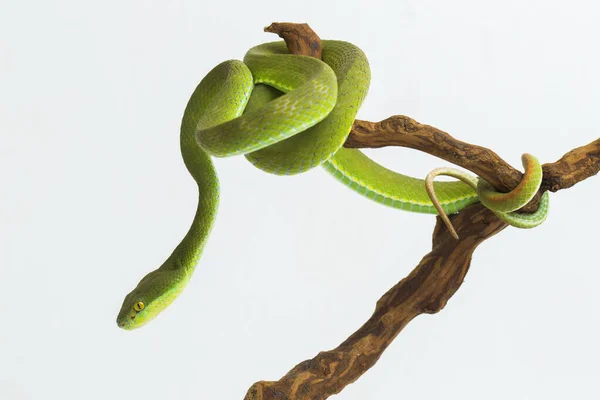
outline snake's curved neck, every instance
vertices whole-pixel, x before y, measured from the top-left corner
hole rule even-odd
[[[198,203],[195,215],[188,232],[162,267],[171,270],[181,269],[188,277],[193,272],[201,256],[213,225],[217,213],[219,196],[219,184],[213,163],[209,155],[199,147],[195,140],[195,125],[185,115],[182,123],[180,141],[181,152],[186,167],[198,185]]]

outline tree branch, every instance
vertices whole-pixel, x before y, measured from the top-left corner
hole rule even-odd
[[[269,26],[264,28],[264,32],[276,33],[282,38],[283,38],[290,53],[295,54],[310,56],[320,59],[322,58],[322,50],[321,41],[318,35],[305,23],[301,24],[289,23],[280,23],[274,22]]]
[[[553,192],[563,189],[569,188],[581,181],[597,174],[600,170],[600,138],[584,146],[579,147],[568,152],[560,159],[554,163],[543,165],[543,180],[542,187]]]
[[[426,313],[431,314],[440,311],[462,283],[469,268],[472,254],[479,244],[506,227],[493,213],[478,203],[451,217],[453,224],[460,233],[460,240],[454,240],[438,217],[433,237],[433,250],[423,258],[417,267],[405,278],[389,290],[377,303],[375,311],[368,321],[345,341],[333,350],[321,352],[312,359],[301,362],[278,381],[261,381],[254,384],[247,393],[245,400],[305,399],[324,399],[339,392],[373,366],[392,341],[411,320],[420,314]]]
[[[522,178],[522,173],[511,166],[490,149],[457,140],[447,133],[434,127],[420,123],[407,116],[397,115],[378,122],[356,120],[344,146],[351,148],[377,148],[389,146],[407,147],[422,151],[467,169],[486,180],[499,191],[507,192],[516,187]],[[548,190],[555,192],[572,186],[578,182],[595,175],[600,171],[600,138],[588,144],[570,151],[556,162],[543,165],[543,180],[538,195],[522,211],[530,212],[536,210],[542,193]]]
[[[460,236],[459,240],[453,239],[439,218],[433,233],[432,251],[424,257],[411,273],[388,291],[377,303],[374,313],[365,324],[335,349],[321,352],[312,359],[301,362],[278,381],[261,381],[254,384],[246,394],[245,400],[323,399],[340,392],[344,387],[353,382],[375,364],[383,352],[406,325],[419,314],[440,312],[460,286],[469,268],[472,254],[480,243],[504,229],[507,225],[481,204],[475,204],[450,217]],[[463,142],[436,128],[421,124],[406,116],[393,116],[380,122],[372,122],[356,120],[345,146],[356,148],[395,146],[408,147],[423,151],[468,169],[489,182],[498,190],[509,191],[521,181],[522,174],[489,149]],[[556,162],[543,165],[544,176],[539,195],[522,210],[535,211],[540,194],[547,190],[555,191],[567,188],[582,180],[600,172],[600,139],[569,152]],[[305,24],[275,23],[264,30],[279,34],[286,42],[291,53],[320,57],[320,38]]]

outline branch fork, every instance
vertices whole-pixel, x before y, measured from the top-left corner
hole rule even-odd
[[[408,275],[385,293],[377,303],[373,314],[362,326],[335,349],[321,352],[311,359],[302,361],[277,381],[259,381],[252,385],[245,396],[245,400],[324,399],[340,392],[374,365],[393,340],[412,319],[421,314],[432,314],[441,311],[461,285],[469,269],[472,255],[479,244],[503,230],[507,225],[481,204],[475,204],[449,217],[461,239],[455,240],[438,216],[432,237],[432,249]],[[378,122],[356,120],[344,146],[350,148],[376,148],[390,146],[408,147],[428,153],[469,170],[487,181],[498,190],[507,192],[515,188],[524,176],[489,149],[457,140],[447,133],[431,126],[422,124],[407,116],[396,115]],[[568,152],[556,162],[543,165],[543,180],[539,192],[522,210],[528,212],[536,211],[542,192],[556,191],[568,188],[583,180],[595,175],[600,171],[600,137],[596,140]],[[273,23],[264,31],[275,33],[284,39],[290,53],[321,57],[321,40],[307,24]]]

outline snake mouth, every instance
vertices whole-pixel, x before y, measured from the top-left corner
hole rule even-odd
[[[125,316],[121,321],[122,322],[118,322],[118,326],[122,328],[126,328],[127,330],[127,326],[130,325],[127,320]],[[137,313],[133,313],[135,314],[129,315],[129,319],[132,323],[135,319],[137,315]]]

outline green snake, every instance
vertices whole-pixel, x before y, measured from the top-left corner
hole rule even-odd
[[[219,199],[219,182],[211,158],[243,154],[255,166],[267,172],[283,175],[297,174],[321,165],[337,179],[355,191],[381,204],[409,211],[436,214],[455,213],[469,205],[479,201],[511,225],[527,229],[536,226],[545,220],[548,209],[548,197],[546,192],[537,211],[530,214],[513,212],[529,202],[540,187],[542,173],[540,163],[533,156],[524,156],[525,175],[521,185],[509,193],[499,193],[483,180],[455,170],[445,169],[432,171],[425,181],[394,172],[376,163],[358,150],[343,147],[357,113],[367,93],[370,81],[370,68],[365,54],[355,45],[342,41],[326,40],[322,44],[322,61],[312,57],[289,54],[284,41],[261,44],[249,50],[242,61],[230,60],[219,64],[204,77],[191,96],[184,112],[180,133],[180,148],[186,167],[198,185],[199,197],[196,214],[185,237],[159,268],[147,274],[125,298],[117,319],[118,326],[128,330],[140,327],[152,320],[178,297],[190,279],[204,249],[216,216]],[[456,176],[465,181],[433,182],[433,178],[440,174]]]

